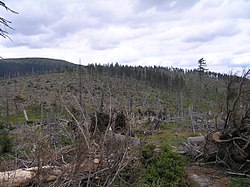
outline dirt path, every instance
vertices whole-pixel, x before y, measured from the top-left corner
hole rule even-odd
[[[197,166],[188,166],[186,169],[188,176],[188,177],[192,182],[194,187],[228,187],[229,185],[229,180],[225,174],[225,172],[224,171],[212,168],[209,168]]]

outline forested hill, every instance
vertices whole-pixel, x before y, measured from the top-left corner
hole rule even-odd
[[[197,69],[189,70],[178,68],[153,66],[147,67],[122,65],[114,63],[102,65],[98,64],[90,64],[85,66],[81,66],[64,61],[50,59],[34,58],[27,58],[23,59],[9,59],[0,61],[0,75],[2,79],[14,78],[11,80],[1,82],[3,91],[13,89],[5,93],[13,96],[12,101],[14,101],[16,95],[24,97],[28,107],[33,105],[27,102],[31,92],[36,101],[42,98],[46,94],[46,101],[49,106],[53,106],[58,99],[55,94],[65,95],[66,98],[69,92],[75,95],[84,95],[86,106],[91,111],[95,108],[99,108],[91,104],[92,100],[87,98],[87,94],[90,93],[94,95],[99,102],[103,96],[105,98],[110,98],[109,92],[117,103],[113,103],[114,107],[122,111],[127,111],[129,106],[134,112],[141,111],[153,111],[158,114],[166,110],[170,114],[180,113],[186,110],[191,106],[196,110],[201,112],[208,111],[220,111],[225,102],[227,83],[231,75],[216,73],[208,71],[201,72]],[[11,111],[16,110],[13,103]],[[106,108],[109,108],[108,99]],[[9,86],[14,83],[16,86]],[[19,93],[14,89],[18,90],[20,88]],[[2,102],[4,104],[4,96]],[[5,104],[2,109],[7,105]]]
[[[110,64],[101,65],[99,64],[91,64],[82,67],[91,72],[101,74],[108,74],[112,76],[120,77],[135,78],[140,80],[144,80],[151,83],[158,84],[158,82],[161,86],[163,82],[167,86],[170,82],[175,81],[172,83],[178,82],[182,82],[182,75],[197,75],[200,73],[194,69],[185,70],[181,68],[165,67],[153,66],[147,67],[137,66],[119,65],[118,63],[114,64],[112,63]],[[77,65],[64,60],[53,59],[45,58],[10,58],[8,59],[0,59],[0,78],[4,79],[9,78],[26,75],[43,74],[69,70],[76,69]],[[204,75],[211,78],[220,79],[227,79],[227,74],[224,74],[207,71]]]
[[[164,87],[178,87],[178,89],[183,86],[184,86],[185,82],[192,78],[196,79],[197,82],[207,79],[207,81],[215,79],[218,80],[227,80],[229,76],[228,74],[219,73],[208,71],[203,71],[201,72],[197,69],[185,69],[173,67],[151,66],[132,66],[115,64],[111,63],[111,64],[102,65],[98,64],[90,64],[83,67],[91,73],[105,74],[121,78],[134,78],[138,80],[141,80],[152,83],[152,86],[160,86],[164,85]]]
[[[59,70],[63,70],[75,66],[75,64],[62,60],[43,58],[12,58],[8,59],[1,59],[0,62],[0,77],[3,78],[15,77],[25,75],[37,74],[41,74],[58,71]]]

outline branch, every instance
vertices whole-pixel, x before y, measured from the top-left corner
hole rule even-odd
[[[6,6],[6,4],[4,2],[0,1],[0,6],[4,7],[6,10],[16,14],[17,14],[19,13],[15,11]]]
[[[128,152],[128,150],[126,149],[119,164],[118,163],[118,167],[115,174],[111,180],[107,185],[107,187],[111,186],[115,180],[115,179],[122,169],[123,169],[127,166],[126,162],[125,164],[122,164],[126,157]],[[106,182],[108,182],[107,180]]]
[[[76,118],[70,111],[66,105],[62,97],[61,96],[61,100],[64,105],[65,109],[70,115],[74,120],[75,121],[78,128],[81,132],[81,133],[83,136],[85,140],[87,147],[88,151],[90,148],[90,144],[89,139],[84,131],[83,127],[81,126],[79,122]]]
[[[4,18],[0,17],[0,25],[3,25],[3,27],[6,27],[10,29],[15,30],[9,25],[12,23]],[[6,10],[11,12],[12,13],[18,14],[19,13],[7,7],[4,2],[0,1],[0,6],[4,7]],[[1,28],[0,29],[0,36],[2,36],[4,38],[9,38],[10,40],[12,39],[8,36],[8,32],[6,31]]]
[[[250,175],[243,173],[239,173],[227,171],[225,172],[230,175],[234,175],[243,177],[247,177],[250,178]]]
[[[224,129],[225,131],[229,126],[229,121],[231,116],[234,111],[236,111],[236,106],[239,101],[242,94],[244,90],[243,89],[244,84],[250,73],[250,69],[246,70],[248,71],[243,70],[242,76],[240,77],[240,81],[238,86],[237,89],[237,94],[233,102],[232,107],[230,107],[230,92],[234,92],[232,87],[233,83],[233,75],[230,76],[227,88],[227,98],[226,100],[227,114],[225,122]]]

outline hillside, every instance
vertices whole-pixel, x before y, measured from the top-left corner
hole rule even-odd
[[[121,111],[135,115],[144,114],[150,115],[177,116],[188,117],[190,107],[195,111],[201,113],[208,113],[209,111],[218,112],[222,109],[223,103],[225,99],[225,92],[226,86],[224,78],[219,78],[212,74],[206,74],[201,79],[195,71],[186,71],[179,69],[175,69],[159,67],[135,67],[115,65],[91,65],[68,69],[68,71],[39,75],[34,74],[29,76],[15,78],[1,81],[0,83],[1,87],[0,108],[2,118],[7,115],[14,114],[16,109],[15,102],[16,96],[21,100],[18,105],[19,112],[25,109],[39,112],[42,105],[50,115],[51,111],[55,112],[63,110],[62,98],[72,107],[71,110],[78,110],[76,100],[84,105],[85,111],[90,114],[100,109],[101,99],[103,100],[103,107],[104,111],[109,112],[110,107],[115,110]],[[43,71],[47,68],[60,67],[62,61],[56,61],[47,59],[42,62],[44,62]],[[32,58],[32,64],[28,65],[29,59],[20,59],[14,63],[20,61],[30,68],[35,64],[39,64],[39,58],[36,62]],[[72,65],[64,62],[65,65]],[[61,115],[61,112],[55,115]]]
[[[249,124],[249,95],[245,90],[249,85],[249,79],[210,72],[200,74],[195,70],[185,70],[177,68],[159,67],[124,66],[117,63],[104,65],[92,64],[85,66],[74,66],[57,71],[51,70],[41,72],[24,73],[24,75],[4,77],[0,82],[0,181],[3,186],[14,183],[18,186],[26,186],[31,184],[39,186],[54,186],[76,186],[80,184],[94,186],[140,186],[155,184],[161,179],[163,185],[175,183],[179,186],[190,186],[184,166],[189,162],[171,149],[185,144],[190,136],[201,135],[210,134],[222,128],[225,124],[225,109],[231,112],[227,124]],[[220,143],[208,142],[205,155],[214,155],[214,145],[222,146],[219,150],[227,149],[229,142]],[[231,148],[232,155],[243,149],[249,150],[249,143],[245,144],[239,142],[242,149],[237,146]],[[200,175],[205,168],[194,168],[187,165],[187,172]],[[236,99],[239,94],[237,86],[241,85],[243,79],[245,82],[240,99]],[[26,177],[6,179],[6,175],[11,176],[17,172]],[[202,176],[210,179],[216,171],[212,169],[208,176]],[[198,145],[194,149],[194,154],[199,147],[197,156],[201,156],[201,150]],[[222,171],[220,175],[229,184],[229,180]],[[242,115],[246,106],[246,113],[240,118],[235,118],[238,114]],[[246,140],[242,137],[236,137],[232,140]],[[248,129],[243,127],[243,133],[249,133]],[[228,86],[230,79],[234,79],[234,83]],[[115,131],[109,132],[107,127],[112,127]],[[16,170],[19,168],[29,168],[29,170]],[[232,133],[229,130],[230,135],[235,133],[234,127]],[[213,141],[209,137],[206,141]],[[249,166],[239,167],[244,169]]]
[[[63,70],[67,68],[74,67],[75,65],[69,62],[62,60],[51,59],[45,58],[10,58],[8,59],[0,59],[0,76],[1,78],[23,76],[21,75],[39,74],[37,73],[42,74],[50,72],[54,72],[59,70]]]

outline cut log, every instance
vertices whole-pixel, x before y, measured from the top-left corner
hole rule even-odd
[[[35,167],[20,169],[15,170],[11,171],[0,172],[0,186],[10,187],[14,187],[23,186],[28,184],[37,177],[38,170],[41,170],[47,174],[44,175],[40,174],[39,179],[40,179],[46,182],[52,182],[56,180],[58,176],[62,173],[62,170],[58,167],[46,166],[40,167],[42,168]]]
[[[202,145],[205,144],[205,136],[198,136],[194,137],[188,137],[187,141],[189,145],[195,146],[193,145],[200,146]]]
[[[216,142],[221,142],[222,140],[221,139],[223,135],[221,132],[215,132],[211,134],[211,139]]]
[[[223,143],[230,142],[235,140],[239,140],[243,141],[247,143],[248,141],[247,139],[242,137],[239,137],[235,136],[237,137],[232,137],[229,139],[225,139],[224,140],[225,136],[223,133],[219,132],[215,132],[211,134],[211,139],[216,142]]]
[[[188,137],[187,142],[188,140],[188,144],[187,146],[189,151],[188,152],[188,153],[191,157],[195,159],[199,157],[203,154],[202,151],[205,144],[205,136],[198,136],[194,137]]]
[[[1,186],[5,186],[7,187],[11,186],[15,187],[24,185],[25,184],[29,183],[30,180],[34,177],[35,177],[35,173],[34,172],[29,170],[29,169],[18,169],[14,171],[10,171],[2,172],[0,174],[0,184]]]

